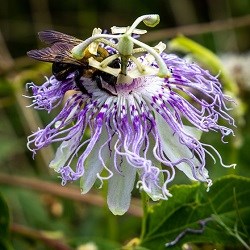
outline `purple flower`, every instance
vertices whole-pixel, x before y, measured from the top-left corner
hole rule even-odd
[[[37,86],[32,83],[27,85],[33,90],[33,101],[32,106],[37,109],[44,109],[49,112],[61,103],[67,90],[75,90],[64,105],[60,113],[44,129],[40,129],[28,137],[28,148],[34,152],[52,143],[61,142],[54,157],[49,166],[61,175],[63,186],[69,181],[80,180],[81,192],[85,195],[98,179],[101,186],[105,180],[108,184],[107,202],[110,209],[114,214],[121,215],[127,211],[130,205],[131,193],[135,185],[146,192],[153,200],[166,199],[171,196],[167,188],[179,170],[185,173],[188,178],[195,181],[207,182],[208,187],[212,184],[206,168],[206,157],[211,157],[215,162],[215,157],[219,159],[221,165],[234,168],[234,164],[227,166],[223,164],[219,152],[212,146],[200,141],[202,132],[219,131],[222,135],[222,139],[233,132],[230,128],[217,124],[220,119],[234,126],[234,120],[227,113],[226,102],[233,100],[223,94],[218,79],[194,63],[189,63],[174,55],[162,52],[162,44],[153,48],[154,52],[132,38],[134,43],[143,48],[144,54],[136,58],[131,57],[127,60],[125,69],[126,77],[123,71],[123,59],[121,59],[121,72],[117,76],[116,86],[112,86],[100,78],[98,81],[88,77],[81,77],[81,82],[88,94],[82,92],[75,80],[75,73],[70,73],[66,79],[61,81],[52,76],[41,86]],[[112,59],[121,58],[123,52],[118,45],[120,40],[111,35],[110,40],[100,40],[100,44],[111,54]],[[92,58],[91,66],[100,69],[103,64]],[[107,65],[105,72],[113,74]],[[120,28],[116,28],[121,33],[128,34]],[[141,34],[139,29],[135,31],[132,24],[134,33]],[[136,54],[138,49],[134,49],[132,55]],[[89,133],[89,138],[85,139]]]

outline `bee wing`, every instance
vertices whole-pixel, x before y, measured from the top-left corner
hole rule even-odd
[[[77,38],[60,32],[52,30],[46,30],[38,33],[39,37],[40,40],[48,44],[63,43],[70,44],[74,46],[75,46],[81,43],[83,41]]]
[[[72,56],[71,51],[74,46],[73,46],[69,44],[61,43],[57,42],[50,47],[47,47],[42,49],[36,50],[32,50],[27,52],[27,55],[32,58],[40,61],[51,62],[58,62],[69,63],[77,65],[84,65],[84,63],[83,62],[78,60],[73,57]]]

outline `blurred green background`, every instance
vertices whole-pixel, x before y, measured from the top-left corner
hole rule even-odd
[[[250,177],[249,165],[250,161],[250,113],[249,109],[250,98],[250,0],[153,0],[98,1],[92,0],[10,0],[1,2],[0,12],[0,163],[0,191],[9,206],[11,221],[10,227],[11,239],[15,249],[70,249],[65,242],[71,238],[71,245],[76,246],[92,239],[106,239],[108,246],[103,245],[103,249],[111,249],[111,245],[115,248],[117,242],[123,244],[129,239],[139,235],[141,212],[138,199],[133,200],[132,207],[128,214],[120,218],[112,216],[107,210],[100,190],[96,189],[88,196],[80,197],[78,183],[70,184],[65,187],[60,187],[60,179],[53,173],[47,167],[54,154],[54,147],[48,147],[37,154],[34,160],[26,147],[27,136],[49,122],[59,110],[54,111],[49,115],[42,111],[38,112],[28,107],[30,100],[21,95],[28,95],[25,89],[25,83],[33,81],[37,84],[44,82],[44,75],[50,76],[50,64],[33,61],[26,56],[26,51],[43,46],[36,35],[39,30],[54,29],[84,39],[90,35],[94,27],[99,27],[107,30],[112,26],[128,26],[139,16],[145,14],[159,14],[161,18],[160,24],[154,29],[148,29],[148,33],[141,40],[155,45],[160,39],[166,43],[181,33],[212,51],[221,58],[224,66],[239,88],[238,98],[243,102],[244,112],[237,115],[237,110],[242,110],[242,106],[235,108],[237,127],[235,131],[236,136],[229,139],[230,145],[221,145],[219,135],[210,136],[204,136],[204,140],[214,145],[221,153],[226,163],[237,162],[236,170],[222,168],[219,163],[209,169],[213,179],[229,173]],[[46,230],[48,234],[55,242],[46,243],[40,234],[40,230]],[[181,173],[175,183],[182,183],[184,179]],[[57,246],[57,239],[61,239],[62,246]],[[181,51],[176,51],[181,56],[186,55]]]

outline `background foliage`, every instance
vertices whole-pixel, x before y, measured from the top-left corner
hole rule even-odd
[[[215,134],[203,138],[206,142],[216,145],[226,163],[238,163],[235,170],[222,168],[219,163],[209,168],[212,179],[217,180],[209,193],[204,192],[204,187],[186,182],[186,186],[177,185],[186,181],[184,176],[180,173],[172,190],[174,197],[160,205],[153,206],[144,221],[144,230],[142,234],[142,246],[135,249],[165,249],[164,244],[173,240],[186,228],[200,228],[196,221],[212,217],[212,221],[208,222],[203,234],[187,234],[171,249],[180,249],[185,242],[196,242],[188,246],[194,249],[248,249],[244,243],[249,244],[249,227],[250,223],[249,198],[250,156],[249,152],[250,136],[250,98],[250,60],[249,56],[250,42],[249,28],[250,24],[250,0],[244,0],[205,0],[201,1],[191,0],[132,0],[120,1],[102,0],[98,1],[90,0],[10,0],[1,2],[0,13],[0,183],[0,249],[94,249],[95,245],[102,249],[118,249],[132,239],[140,236],[142,211],[139,199],[139,194],[135,191],[131,207],[127,214],[121,217],[115,217],[108,211],[100,190],[96,189],[87,195],[81,197],[78,182],[61,188],[59,179],[47,167],[54,154],[54,147],[49,147],[38,153],[34,161],[26,146],[26,138],[29,134],[50,121],[57,111],[48,115],[44,112],[38,112],[25,107],[31,103],[21,95],[26,94],[25,83],[32,81],[42,84],[45,75],[50,75],[50,64],[38,63],[26,57],[27,50],[43,46],[37,39],[37,32],[46,29],[53,29],[76,36],[83,39],[91,34],[93,27],[109,28],[114,25],[123,26],[131,24],[135,18],[142,14],[157,13],[161,18],[160,24],[141,39],[153,44],[161,40],[167,43],[179,34],[183,34],[214,52],[221,60],[232,81],[236,82],[233,94],[238,97],[241,105],[237,105],[233,114],[237,121],[236,137],[230,138],[230,144],[221,145],[219,136]],[[189,50],[190,55],[208,68],[210,61],[195,57]],[[186,51],[176,47],[175,52],[182,56],[187,55]],[[129,243],[126,248],[131,250],[134,245]],[[235,175],[224,179],[221,176]]]

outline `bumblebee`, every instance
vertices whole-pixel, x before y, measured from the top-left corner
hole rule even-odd
[[[97,50],[97,55],[94,55],[87,51],[82,59],[77,59],[72,56],[71,51],[75,46],[79,44],[84,41],[77,38],[57,31],[50,30],[46,30],[38,33],[39,39],[49,45],[49,47],[37,50],[32,50],[27,52],[28,56],[37,60],[42,61],[48,62],[52,62],[52,73],[57,80],[61,81],[66,79],[69,74],[74,73],[74,78],[76,85],[82,93],[90,95],[80,80],[82,76],[85,77],[90,78],[97,83],[98,88],[110,94],[115,95],[114,93],[103,87],[102,80],[103,80],[113,87],[116,92],[115,86],[117,77],[97,69],[93,67],[89,66],[88,59],[91,57],[100,62],[102,61],[110,55],[107,50],[99,46]],[[120,60],[116,59],[109,64],[110,67],[116,68],[120,68]]]

